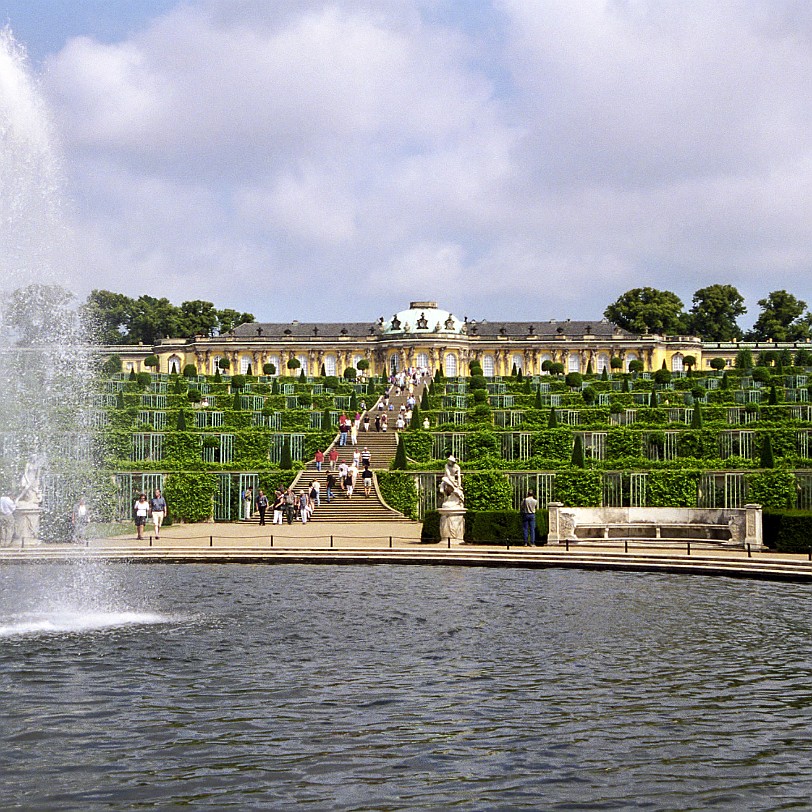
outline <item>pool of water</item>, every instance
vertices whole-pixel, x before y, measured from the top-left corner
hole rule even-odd
[[[768,809],[809,808],[812,791],[812,609],[808,586],[668,575],[456,568],[316,566],[11,565],[0,568],[0,807],[30,809],[290,808],[298,804],[314,809]]]

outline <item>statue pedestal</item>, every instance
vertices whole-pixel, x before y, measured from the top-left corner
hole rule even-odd
[[[465,525],[464,516],[467,511],[464,507],[450,507],[443,506],[436,509],[440,516],[440,537],[441,541],[446,541],[450,539],[453,543],[461,544],[464,540],[464,533]]]
[[[13,515],[15,524],[14,529],[14,543],[19,544],[21,548],[28,546],[35,546],[41,543],[39,539],[40,518],[42,511],[41,506],[28,506],[22,503],[18,503]]]

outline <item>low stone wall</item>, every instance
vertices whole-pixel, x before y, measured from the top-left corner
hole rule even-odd
[[[661,508],[635,507],[566,507],[561,503],[549,503],[549,527],[548,544],[552,545],[606,539],[630,539],[647,541],[668,540],[708,541],[724,546],[755,550],[763,549],[762,520],[761,505],[749,504],[741,508],[710,509],[665,507]]]

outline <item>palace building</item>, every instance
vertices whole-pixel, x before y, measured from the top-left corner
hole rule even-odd
[[[198,374],[213,374],[221,358],[229,358],[231,374],[262,374],[263,365],[273,364],[277,374],[290,374],[288,362],[295,358],[299,364],[294,373],[312,376],[321,374],[341,376],[347,367],[359,368],[359,361],[368,361],[367,375],[388,375],[409,367],[424,367],[433,372],[441,368],[446,378],[467,374],[470,361],[479,360],[485,376],[509,375],[514,367],[525,375],[543,374],[542,366],[546,360],[563,363],[565,372],[599,372],[610,367],[610,358],[619,358],[625,371],[633,360],[641,361],[647,372],[665,367],[673,371],[682,371],[684,356],[694,356],[697,370],[703,368],[701,339],[690,336],[635,335],[604,319],[593,321],[494,321],[461,319],[432,301],[413,301],[408,308],[389,317],[367,322],[334,322],[247,323],[222,336],[187,339],[165,339],[153,346],[109,346],[106,351],[121,355],[125,371],[145,369],[143,359],[152,354],[159,356],[158,372],[181,372],[186,365],[195,365]]]

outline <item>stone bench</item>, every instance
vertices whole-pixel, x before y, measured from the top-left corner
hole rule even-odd
[[[676,542],[695,541],[755,550],[762,549],[762,513],[760,505],[747,505],[743,508],[669,508],[615,507],[566,507],[559,503],[549,503],[549,545],[619,539],[659,542]]]

